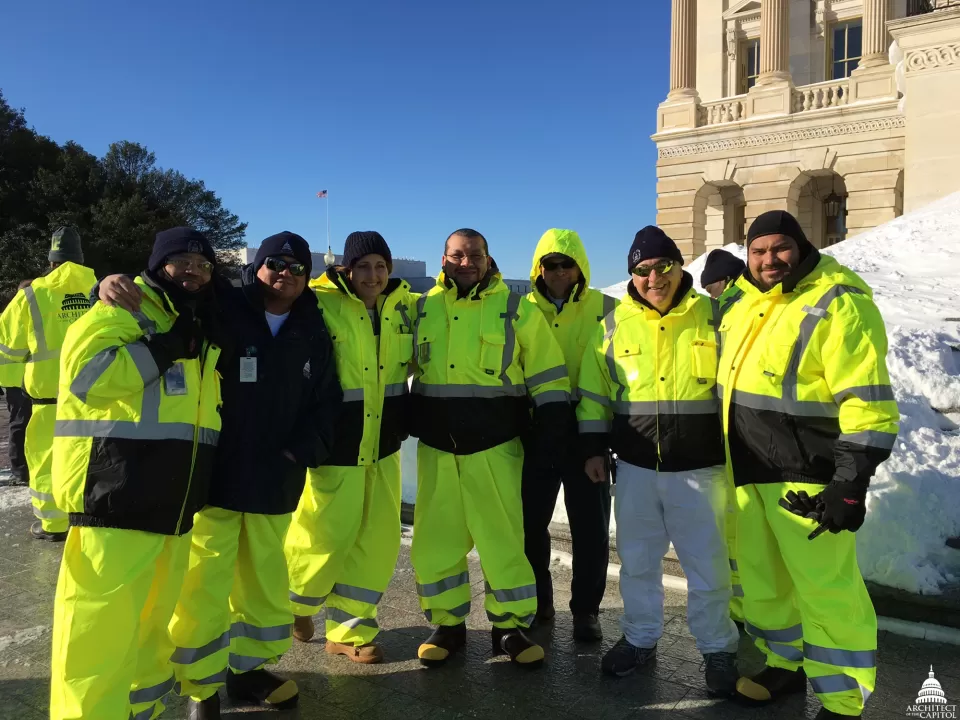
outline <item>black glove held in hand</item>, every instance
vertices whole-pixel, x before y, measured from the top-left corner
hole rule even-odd
[[[161,375],[179,359],[192,359],[198,357],[202,342],[202,334],[199,327],[195,321],[192,312],[184,311],[179,314],[170,330],[166,332],[144,337],[145,343],[156,363]]]
[[[787,492],[786,497],[779,500],[779,505],[788,511],[798,516],[816,521],[819,525],[821,521],[824,506],[820,494],[811,498],[806,491],[802,490],[798,493],[791,490]]]
[[[855,532],[863,525],[866,511],[865,507],[866,487],[855,482],[832,480],[820,495],[824,504],[821,524],[832,533],[838,533],[844,530]]]

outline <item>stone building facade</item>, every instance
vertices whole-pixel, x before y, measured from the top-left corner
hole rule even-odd
[[[797,216],[812,242],[820,248],[891,220],[910,208],[960,188],[960,146],[952,153],[960,121],[960,44],[960,9],[943,0],[672,0],[670,93],[657,112],[657,221],[691,258],[728,243],[743,242],[750,221],[769,209],[786,209]],[[923,180],[921,167],[939,161],[945,178]],[[894,38],[908,51],[903,63],[893,66],[900,58]],[[912,133],[914,122],[923,132]]]

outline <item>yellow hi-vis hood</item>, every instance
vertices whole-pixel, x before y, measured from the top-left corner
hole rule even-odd
[[[530,278],[532,287],[536,287],[536,282],[540,275],[540,265],[542,257],[554,253],[561,253],[574,259],[577,263],[583,276],[584,287],[590,287],[590,267],[585,248],[579,236],[575,231],[562,229],[550,229],[542,235],[536,247],[533,257]]]

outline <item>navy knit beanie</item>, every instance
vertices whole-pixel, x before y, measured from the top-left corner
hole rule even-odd
[[[151,254],[148,263],[148,270],[154,273],[159,272],[168,257],[174,255],[182,253],[200,253],[212,263],[216,265],[216,256],[207,238],[200,232],[188,227],[176,227],[157,233]]]
[[[720,280],[739,277],[745,269],[745,264],[741,259],[722,249],[716,249],[708,253],[700,279],[700,285],[704,287]]]
[[[806,237],[797,219],[790,212],[779,210],[764,212],[755,219],[748,230],[747,247],[757,238],[770,235],[784,235],[793,239],[800,249],[801,255],[805,255],[813,246]]]
[[[73,227],[59,227],[53,234],[50,249],[48,256],[48,261],[54,263],[74,262],[81,265],[84,260],[80,235]]]
[[[259,270],[268,257],[290,256],[306,266],[308,278],[312,270],[312,256],[307,242],[303,237],[289,231],[284,231],[263,239],[254,259],[254,271]]]
[[[683,265],[683,257],[675,242],[664,233],[658,226],[648,226],[637,232],[628,254],[628,273],[632,271],[639,263],[649,259],[662,258],[669,258]]]
[[[381,234],[375,231],[358,231],[350,234],[345,241],[343,257],[343,266],[350,268],[363,257],[370,254],[379,254],[386,260],[389,271],[393,270],[392,256],[389,246]]]

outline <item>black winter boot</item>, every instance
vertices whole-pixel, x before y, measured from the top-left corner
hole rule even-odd
[[[600,642],[603,638],[602,631],[597,614],[585,614],[583,615],[574,615],[573,620],[573,637],[575,641],[582,642]]]
[[[520,628],[512,628],[504,629],[493,627],[492,634],[493,655],[508,654],[512,662],[524,667],[533,668],[539,667],[543,663],[545,655],[542,647],[528,638]]]
[[[228,696],[237,703],[256,705],[262,705],[281,710],[292,709],[298,705],[298,687],[293,680],[285,679],[266,670],[266,668],[243,673],[236,673],[232,670],[228,670],[226,685]]]
[[[217,693],[202,701],[196,701],[191,698],[189,701],[188,720],[220,720],[221,716],[220,711],[220,701],[219,694]]]
[[[860,717],[860,715],[850,716],[852,715],[845,715],[831,711],[823,707],[818,713],[814,720],[843,720],[847,718]]]
[[[735,699],[748,705],[765,705],[784,695],[806,692],[806,676],[802,667],[795,671],[768,666],[758,674],[751,678],[742,677],[737,681]]]
[[[438,626],[425,642],[418,647],[418,656],[422,664],[428,667],[435,667],[445,664],[449,657],[463,648],[466,643],[466,627],[464,623],[453,626]]]

